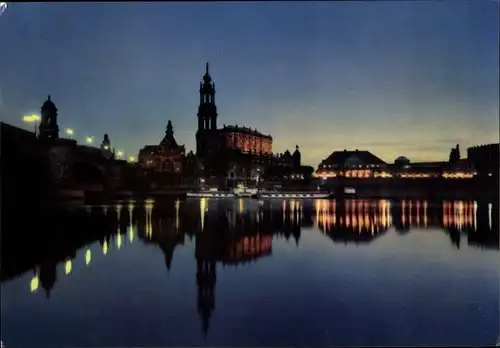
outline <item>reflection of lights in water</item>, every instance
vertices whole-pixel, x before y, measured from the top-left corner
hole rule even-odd
[[[178,198],[175,203],[175,209],[176,215],[175,226],[177,230],[179,227],[179,217],[180,205],[180,201]]]
[[[39,279],[38,275],[34,275],[30,283],[30,288],[31,292],[34,292],[38,290],[39,284]]]
[[[122,244],[122,238],[121,234],[118,234],[117,237],[117,248],[120,249]]]
[[[103,254],[106,255],[108,251],[108,244],[106,240],[104,240],[103,247]]]
[[[316,200],[315,204],[316,216],[316,225],[319,226],[320,220],[320,211],[321,205],[319,204],[321,204],[320,200]]]
[[[91,252],[89,249],[86,251],[85,258],[85,264],[88,265],[91,261]]]
[[[491,231],[492,227],[492,204],[490,203],[488,204],[488,208],[489,224],[489,228]]]
[[[116,208],[116,210],[118,218],[119,219],[120,217],[122,206],[121,204],[117,204],[115,208]]]
[[[129,232],[129,239],[130,243],[132,243],[134,239],[134,231],[132,227],[130,227],[128,228]]]
[[[409,224],[411,227],[412,223],[412,201],[409,201],[408,207],[409,213]]]
[[[152,237],[152,211],[151,209],[147,209],[146,212],[146,235],[151,241]]]
[[[242,214],[244,212],[245,208],[245,206],[243,198],[240,198],[238,201],[239,209],[239,213]]]
[[[420,201],[417,201],[416,204],[416,217],[417,227],[421,226],[420,225]]]
[[[286,214],[286,200],[283,200],[282,203],[282,219],[283,223],[285,222]]]
[[[200,201],[200,213],[201,229],[203,232],[204,226],[205,214],[207,210],[207,199],[205,198],[201,198]]]
[[[144,205],[146,212],[146,226],[145,226],[147,238],[151,240],[152,238],[152,212],[154,205],[154,200],[152,199],[146,199],[145,201],[145,205]],[[132,229],[132,222],[130,226]]]
[[[473,208],[473,215],[474,231],[478,230],[477,229],[477,203],[478,202],[474,201]]]
[[[72,264],[71,260],[67,260],[65,264],[65,274],[68,275],[71,273],[72,268]]]
[[[427,201],[424,201],[424,227],[427,227],[427,220],[428,222],[427,213]]]
[[[338,220],[340,225],[360,231],[366,230],[370,232],[373,224],[375,234],[381,226],[385,228],[393,225],[391,212],[389,204],[383,201],[379,201],[376,205],[365,204],[365,200],[362,204],[346,201],[346,212]],[[465,228],[477,228],[476,223],[477,203],[472,201],[460,201],[443,201],[442,208],[442,222],[444,227],[453,227],[462,230]],[[419,227],[427,227],[428,223],[428,201],[405,201],[401,203],[401,222],[404,226],[413,227],[414,224]],[[321,206],[324,202],[316,202],[316,224],[325,232],[326,226],[337,226],[335,212],[325,209],[321,211]],[[492,204],[488,205],[490,217],[492,213]],[[403,215],[403,206],[405,210]],[[354,210],[350,209],[354,206]]]
[[[463,201],[461,201],[459,202],[458,221],[458,229],[461,230],[463,226],[464,218],[464,205]]]

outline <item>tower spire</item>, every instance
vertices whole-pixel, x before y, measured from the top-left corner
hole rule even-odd
[[[209,63],[207,60],[206,65],[206,73],[208,76],[209,72]]]

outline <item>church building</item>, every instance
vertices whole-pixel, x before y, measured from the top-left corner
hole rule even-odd
[[[215,85],[209,73],[209,65],[207,62],[205,75],[203,77],[203,82],[200,82],[200,87],[199,91],[200,97],[197,118],[198,116],[198,128],[196,134],[196,153],[199,158],[205,158],[218,151],[223,150],[236,150],[243,153],[263,155],[272,155],[272,137],[269,135],[265,135],[254,129],[238,126],[225,126],[220,129],[217,126],[217,120],[218,116],[215,101]]]
[[[147,145],[139,151],[138,162],[144,169],[157,172],[178,173],[180,174],[182,170],[182,166],[184,159],[185,149],[185,145],[178,145],[174,135],[173,127],[171,122],[169,119],[166,129],[165,135],[161,142],[157,145]]]
[[[293,179],[298,178],[303,178],[300,153],[297,145],[293,156],[288,150],[283,154],[273,154],[273,138],[256,130],[244,126],[230,125],[219,128],[217,123],[218,119],[217,107],[215,101],[215,85],[209,72],[209,65],[207,62],[206,70],[199,87],[198,127],[196,133],[196,156],[201,164],[205,177],[225,177],[232,180],[256,180],[267,176]],[[282,168],[288,168],[285,172]]]

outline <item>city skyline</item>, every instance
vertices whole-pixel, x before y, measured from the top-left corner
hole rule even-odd
[[[275,153],[300,146],[304,164],[315,166],[335,149],[366,149],[389,163],[402,154],[413,160],[446,160],[451,147],[458,143],[463,147],[498,141],[498,3],[492,1],[464,2],[444,2],[259,3],[167,4],[12,4],[0,19],[5,55],[0,56],[0,115],[3,121],[21,126],[23,114],[37,113],[49,93],[59,109],[60,129],[73,128],[79,141],[83,143],[86,136],[94,136],[98,144],[107,132],[114,147],[135,156],[145,144],[160,143],[168,120],[172,120],[176,139],[194,151],[199,84],[207,60],[217,89],[218,124],[246,125],[273,136]],[[242,17],[249,22],[242,26]]]

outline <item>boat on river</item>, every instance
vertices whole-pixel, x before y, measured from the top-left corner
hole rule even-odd
[[[207,190],[202,190],[194,192],[187,192],[186,195],[187,197],[206,198],[234,198],[236,194],[226,191],[220,191],[216,188],[211,188]]]
[[[334,197],[330,192],[310,191],[302,192],[298,191],[284,192],[275,190],[271,191],[263,190],[256,188],[252,188],[242,184],[240,184],[231,191],[220,191],[216,188],[211,188],[207,190],[202,190],[194,192],[187,192],[186,197],[207,198],[245,198],[268,199],[328,199]]]
[[[327,199],[332,198],[332,194],[328,192],[259,192],[258,197],[260,199]]]
[[[187,197],[206,198],[233,198],[237,197],[233,193],[220,191],[213,192],[209,191],[200,191],[198,192],[187,192],[186,195]]]

